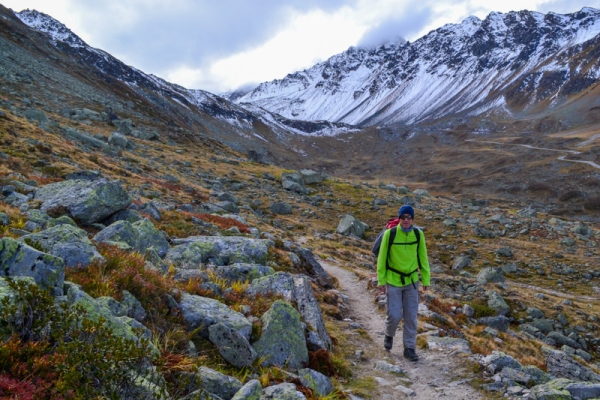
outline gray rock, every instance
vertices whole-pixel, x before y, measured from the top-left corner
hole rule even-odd
[[[211,262],[215,265],[228,265],[238,263],[266,264],[268,253],[271,242],[263,239],[252,239],[243,237],[201,236],[195,236],[184,239],[172,239],[176,246],[170,249],[167,253],[165,260],[179,267],[192,266],[197,266],[203,263]]]
[[[360,221],[351,215],[346,213],[341,219],[336,230],[337,233],[341,234],[346,236],[351,235],[361,238],[364,236],[365,231],[368,227],[368,225]]]
[[[504,299],[496,292],[491,290],[486,293],[488,297],[487,305],[494,310],[500,315],[506,315],[510,312],[510,308]]]
[[[127,307],[116,300],[112,297],[106,296],[102,296],[95,299],[97,303],[104,307],[109,309],[114,317],[118,317],[127,316]]]
[[[540,319],[545,317],[544,312],[538,309],[539,308],[532,307],[528,307],[526,311],[528,315],[535,319]]]
[[[289,304],[278,299],[262,317],[263,328],[260,339],[254,344],[254,348],[263,361],[261,365],[266,366],[273,366],[288,367],[296,370],[304,367],[308,362],[308,352],[304,335],[304,331],[300,319],[300,314]]]
[[[81,132],[73,128],[67,127],[69,128],[64,128],[63,132],[66,137],[72,140],[80,142],[88,146],[101,149],[105,149],[107,146],[107,144],[86,132]]]
[[[25,244],[20,243],[9,237],[0,238],[0,277],[31,277],[41,287],[48,290],[55,296],[63,295],[63,288],[65,273],[65,267],[63,259],[37,250]]]
[[[229,327],[222,323],[217,323],[209,327],[209,339],[217,348],[222,357],[233,366],[240,368],[251,366],[257,356],[256,352],[245,337],[236,330]]]
[[[242,387],[242,383],[237,379],[214,370],[205,366],[201,366],[197,373],[190,373],[186,372],[182,373],[178,376],[178,380],[185,383],[186,389],[190,392],[195,392],[201,390],[216,396],[220,399],[231,399]],[[202,397],[195,397],[204,399],[204,393]]]
[[[566,345],[574,349],[580,349],[581,345],[575,340],[574,340],[569,337],[563,335],[559,332],[554,331],[547,333],[547,337],[553,340],[558,344],[556,345]]]
[[[215,268],[215,273],[220,277],[224,279],[229,283],[236,282],[251,282],[255,280],[275,273],[274,269],[270,267],[262,265],[242,263],[236,263],[226,266],[219,266]]]
[[[274,214],[283,215],[287,215],[292,214],[292,207],[289,203],[283,202],[278,202],[270,205],[270,209]]]
[[[87,232],[75,226],[65,224],[63,225],[58,225],[42,231],[22,236],[18,241],[24,243],[35,243],[35,245],[47,253],[51,254],[64,260],[65,267],[70,268],[79,266],[86,267],[92,262],[104,260],[96,248],[88,238]]]
[[[143,218],[137,210],[125,209],[126,210],[121,210],[112,215],[104,221],[105,225],[109,226],[118,221],[126,221],[132,224],[143,219]]]
[[[328,377],[324,375],[317,371],[307,368],[298,370],[299,378],[303,385],[310,388],[313,392],[316,397],[323,397],[328,395],[334,390],[334,386]]]
[[[589,381],[600,382],[600,376],[587,367],[574,360],[572,357],[564,352],[546,347],[542,347],[542,351],[546,357],[547,373],[555,377],[570,379],[578,381]]]
[[[112,132],[109,137],[108,142],[109,145],[120,148],[124,149],[133,147],[128,140],[124,135],[118,132]]]
[[[78,180],[68,180],[47,185],[37,189],[34,199],[42,201],[41,210],[51,216],[55,217],[66,214],[75,220],[85,225],[90,225],[103,220],[118,211],[126,208],[131,204],[132,200],[128,193],[120,184],[102,179],[92,181]]]
[[[523,366],[523,371],[529,375],[531,379],[534,383],[536,385],[542,384],[550,381],[551,379],[549,375],[538,367],[531,365],[527,365],[529,366]]]
[[[141,205],[138,209],[139,213],[147,214],[154,219],[158,221],[162,220],[162,214],[161,212],[154,202],[150,201]]]
[[[3,226],[8,226],[10,223],[10,219],[8,215],[2,212],[0,212],[0,225]]]
[[[513,257],[513,253],[511,249],[509,248],[500,248],[496,250],[496,254],[499,256],[508,258],[512,258]]]
[[[534,320],[529,322],[529,325],[533,326],[544,334],[547,334],[553,330],[554,321],[550,319],[542,318],[543,319]]]
[[[112,125],[116,127],[119,133],[126,135],[130,135],[132,131],[133,127],[133,123],[132,123],[131,119],[115,119],[111,121]]]
[[[490,238],[494,238],[495,236],[495,234],[489,230],[481,226],[476,226],[474,229],[474,234],[475,236],[489,239]]]
[[[511,366],[506,366],[499,372],[500,378],[501,376],[502,381],[512,386],[516,383],[521,385],[528,386],[532,382],[532,378],[522,369],[519,364],[519,368],[509,367]]]
[[[129,291],[125,290],[123,292],[123,298],[121,304],[125,307],[127,316],[132,318],[138,321],[142,322],[146,319],[147,313],[138,299],[132,294]]]
[[[295,275],[285,272],[277,272],[274,274],[263,278],[255,279],[246,291],[249,296],[255,296],[258,294],[265,295],[271,293],[281,294],[286,301],[296,303],[304,322],[310,326],[312,331],[317,334],[318,339],[311,341],[312,345],[322,349],[332,350],[332,343],[325,327],[320,307],[314,295],[309,278],[303,275]]]
[[[460,270],[466,267],[471,266],[472,261],[470,257],[464,256],[459,256],[454,262],[451,268],[451,269],[456,270]]]
[[[510,320],[504,315],[498,315],[500,316],[485,317],[479,318],[477,321],[478,324],[488,326],[502,332],[506,332],[510,324]]]
[[[262,387],[259,381],[254,379],[247,382],[230,400],[259,400],[261,396],[262,392]]]
[[[167,252],[171,247],[164,236],[149,220],[144,218],[132,224],[127,221],[121,220],[114,223],[96,234],[93,239],[97,242],[115,244],[122,248],[130,248],[138,251],[142,253],[151,248],[157,252],[160,257],[166,256]],[[123,246],[119,243],[125,243],[128,246]]]
[[[4,202],[14,207],[19,207],[22,205],[27,203],[30,199],[29,197],[23,194],[16,192],[12,192],[7,196],[5,197]]]
[[[188,330],[193,330],[198,329],[199,334],[205,338],[209,338],[209,330],[210,326],[218,323],[222,323],[231,328],[237,331],[249,341],[251,335],[252,327],[251,323],[246,319],[244,315],[233,310],[217,300],[205,297],[183,293],[179,306],[181,310],[182,316]]]
[[[502,352],[498,351],[492,351],[492,354],[483,358],[481,362],[484,367],[492,374],[502,371],[505,367],[509,367],[517,370],[521,370],[522,368],[521,364],[516,360],[512,357]]]
[[[322,174],[318,172],[311,170],[307,169],[303,169],[298,171],[302,178],[305,184],[312,184],[319,183],[323,182],[324,178]]]
[[[297,248],[294,252],[299,258],[301,262],[299,266],[310,276],[315,278],[316,282],[322,287],[326,289],[333,289],[333,280],[329,274],[325,271],[321,265],[316,259],[313,253],[309,250],[305,248]]]
[[[89,181],[97,180],[102,178],[100,171],[94,170],[81,170],[83,171],[78,171],[67,174],[65,177],[66,180],[91,180]]]
[[[462,307],[462,313],[468,317],[471,318],[474,316],[475,310],[470,305],[466,304],[465,303]]]
[[[577,399],[595,399],[600,397],[600,385],[596,383],[592,383],[574,382],[573,380],[564,378],[559,378],[544,384],[535,386],[530,391],[529,398],[534,400]]]
[[[282,187],[286,190],[292,191],[301,194],[305,194],[309,192],[306,187],[303,179],[301,175],[297,173],[283,173],[281,178],[282,182]]]
[[[426,338],[428,345],[430,349],[441,350],[445,351],[449,350],[455,352],[459,354],[471,354],[469,343],[465,339],[447,337],[431,336],[427,335]]]
[[[298,391],[293,383],[282,383],[280,384],[274,385],[263,389],[263,392],[260,398],[262,400],[306,400],[306,397],[302,393]]]
[[[486,267],[481,270],[476,277],[477,282],[482,285],[483,285],[489,282],[504,282],[505,278],[501,270],[496,268]]]

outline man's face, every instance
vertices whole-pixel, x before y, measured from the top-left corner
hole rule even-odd
[[[404,214],[399,217],[400,219],[401,226],[405,229],[407,229],[411,227],[412,223],[412,217],[408,214]]]

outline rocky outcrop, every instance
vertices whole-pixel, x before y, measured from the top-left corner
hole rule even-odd
[[[260,239],[253,239],[232,236],[228,237],[198,236],[181,239],[173,239],[175,246],[168,250],[165,260],[174,264],[175,266],[182,267],[198,266],[205,263],[210,263],[218,266],[227,265],[238,263],[251,263],[264,265],[266,262],[269,248],[271,244],[268,240]]]
[[[128,193],[120,184],[102,179],[96,180],[67,180],[40,187],[35,192],[34,199],[42,202],[41,210],[54,217],[66,214],[83,225],[89,225],[99,222],[120,210],[125,209],[131,204],[132,200]]]

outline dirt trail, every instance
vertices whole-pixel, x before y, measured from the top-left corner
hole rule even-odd
[[[340,286],[339,290],[349,298],[349,307],[352,320],[360,325],[368,334],[372,341],[369,349],[363,349],[371,355],[369,361],[357,364],[358,373],[374,377],[379,383],[378,390],[379,394],[371,398],[386,400],[406,398],[410,397],[424,400],[445,398],[454,400],[483,399],[482,395],[469,384],[469,380],[463,377],[473,375],[464,369],[465,361],[458,356],[453,356],[443,351],[422,349],[417,350],[421,359],[416,363],[403,359],[402,332],[398,331],[392,351],[387,353],[383,348],[384,326],[384,312],[379,310],[373,300],[373,294],[368,292],[365,281],[359,281],[356,275],[352,272],[326,261],[320,260],[321,265],[331,275],[338,279]],[[408,381],[400,375],[375,369],[375,364],[380,360],[399,366],[406,374]]]

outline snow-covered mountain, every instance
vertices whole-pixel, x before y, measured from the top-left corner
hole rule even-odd
[[[188,110],[197,109],[229,125],[245,138],[258,135],[254,132],[254,125],[259,122],[267,126],[278,135],[289,133],[307,136],[329,136],[356,130],[356,128],[343,123],[301,121],[291,120],[255,106],[243,107],[228,101],[221,97],[206,91],[189,89],[166,81],[154,75],[145,73],[120,61],[105,51],[91,47],[59,21],[48,15],[37,11],[27,9],[15,14],[20,20],[31,28],[47,36],[50,42],[59,49],[99,72],[125,84],[133,91],[164,109],[175,110],[182,107]]]
[[[585,8],[578,12],[565,15],[553,13],[544,14],[527,11],[490,14],[483,20],[471,16],[459,24],[448,24],[411,43],[407,42],[388,45],[373,49],[351,48],[309,69],[291,74],[280,80],[263,83],[246,95],[232,100],[239,104],[250,103],[289,118],[308,120],[325,120],[358,125],[414,124],[438,121],[443,118],[494,115],[506,118],[523,118],[565,104],[574,94],[584,92],[599,82],[600,74],[600,10]]]

